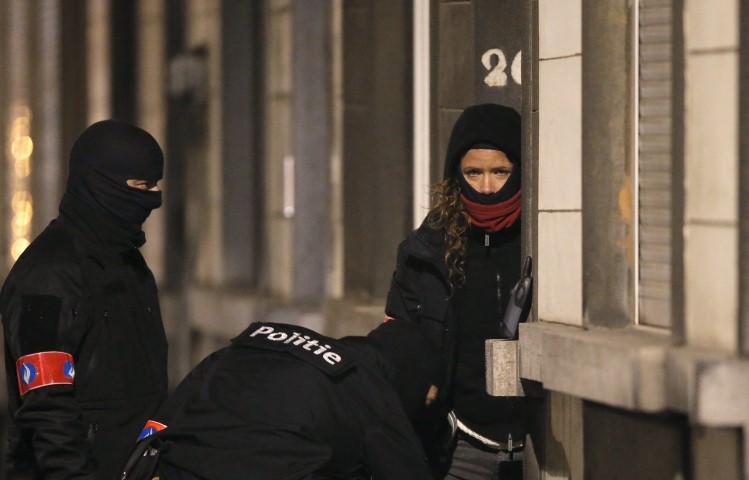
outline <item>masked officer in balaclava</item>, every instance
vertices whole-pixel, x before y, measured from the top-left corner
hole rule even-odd
[[[58,217],[36,238],[16,262],[0,291],[0,306],[5,338],[5,363],[11,421],[6,459],[7,478],[42,479],[113,479],[131,447],[131,441],[165,398],[167,389],[167,344],[160,314],[155,280],[138,249],[146,240],[141,226],[152,210],[161,206],[161,193],[156,183],[162,178],[163,154],[156,140],[145,131],[121,120],[106,120],[93,124],[78,137],[70,153],[69,175]]]

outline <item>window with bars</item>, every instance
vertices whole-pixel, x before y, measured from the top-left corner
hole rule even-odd
[[[639,324],[668,328],[672,325],[672,273],[673,237],[672,233],[673,149],[673,83],[674,5],[673,0],[638,0],[638,65],[637,88],[638,121],[637,125],[638,155],[638,184],[639,235],[638,282]]]

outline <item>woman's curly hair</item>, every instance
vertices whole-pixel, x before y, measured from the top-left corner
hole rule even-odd
[[[452,284],[460,286],[464,281],[465,277],[464,267],[466,252],[466,233],[470,224],[470,218],[460,197],[461,189],[458,181],[454,178],[450,178],[436,184],[431,188],[432,206],[427,216],[427,225],[432,229],[445,231],[446,246],[445,261]]]

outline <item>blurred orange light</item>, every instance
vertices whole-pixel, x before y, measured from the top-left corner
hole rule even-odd
[[[25,249],[29,246],[30,242],[25,238],[21,238],[14,241],[11,247],[11,256],[14,261],[18,259]]]
[[[29,208],[22,212],[17,213],[13,218],[12,222],[14,226],[18,225],[19,226],[23,226],[30,225],[33,215],[33,211],[29,204]]]
[[[26,135],[17,136],[12,139],[11,148],[11,154],[13,158],[17,161],[26,160],[30,157],[33,151],[33,142],[30,136]]]
[[[31,204],[32,200],[32,196],[30,192],[25,190],[21,190],[14,193],[11,200],[11,205],[13,212],[18,212],[23,210],[27,208],[27,204]]]
[[[13,261],[17,260],[30,243],[30,239],[33,215],[33,200],[29,188],[28,178],[31,172],[31,166],[34,144],[30,134],[31,128],[31,111],[27,106],[22,105],[12,108],[13,119],[10,124],[7,148],[9,174],[13,192],[11,203],[13,214],[10,224],[12,235],[10,250],[10,255]]]
[[[20,159],[15,162],[15,169],[14,167],[16,177],[21,178],[25,178],[29,176],[31,172],[31,165],[30,158],[26,158]]]
[[[25,226],[31,224],[31,219],[34,215],[30,208],[28,211],[20,213],[13,215],[13,226]]]
[[[28,109],[24,110],[26,111],[19,112],[23,114],[16,116],[11,125],[10,130],[10,137],[16,137],[26,135],[28,135],[30,128],[30,115],[28,115]]]
[[[13,237],[16,239],[24,238],[28,239],[28,237],[31,231],[31,221],[25,222],[26,219],[13,219],[12,225]]]

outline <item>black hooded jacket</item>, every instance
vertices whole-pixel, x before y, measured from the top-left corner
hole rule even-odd
[[[445,262],[446,244],[445,231],[431,229],[426,221],[400,244],[385,311],[387,316],[411,320],[421,325],[435,344],[442,348],[448,365],[445,388],[440,392],[445,408],[455,410],[460,420],[471,429],[495,441],[506,442],[510,434],[516,442],[525,436],[523,399],[491,397],[486,393],[484,339],[500,338],[499,324],[510,296],[510,291],[520,276],[520,221],[508,228],[492,234],[470,226],[466,241],[465,282],[459,285],[452,284]],[[503,151],[514,164],[513,172],[504,187],[494,195],[512,195],[520,188],[520,117],[512,108],[492,104],[468,107],[456,122],[449,141],[445,164],[445,179],[457,178],[461,159],[468,149],[490,147]]]
[[[159,475],[163,480],[325,479],[424,480],[431,478],[422,449],[393,387],[394,367],[372,339],[365,337],[349,337],[336,340],[299,326],[270,323],[254,323],[232,341],[231,345],[209,356],[187,376],[165,403],[154,420],[167,427],[148,440],[160,442]],[[135,475],[126,478],[138,480],[142,477]]]
[[[115,477],[138,433],[167,395],[167,343],[161,317],[154,278],[137,248],[145,240],[138,224],[120,221],[70,191],[70,183],[89,185],[85,170],[80,168],[79,159],[72,153],[69,188],[60,205],[60,215],[36,238],[15,263],[0,291],[0,314],[4,330],[5,364],[11,421],[5,463],[7,479],[111,479]],[[119,132],[135,133],[135,148],[144,143],[151,148],[155,142],[147,133],[123,122],[101,122],[87,132],[103,133],[112,127]],[[41,359],[66,357],[65,376],[54,378],[54,367]],[[128,150],[126,145],[112,144],[110,148],[90,149],[92,164],[113,148],[120,154]],[[158,168],[161,159],[159,150],[155,160]]]

